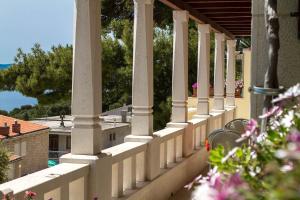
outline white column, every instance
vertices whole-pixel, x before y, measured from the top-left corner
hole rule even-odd
[[[209,115],[209,89],[210,85],[209,81],[210,73],[210,25],[208,24],[198,24],[198,61],[197,78],[197,82],[198,86],[197,91],[197,97],[198,101],[197,106],[197,115]]]
[[[101,143],[100,139],[101,129],[99,116],[101,112],[101,47],[100,42],[101,38],[100,35],[101,23],[100,19],[101,15],[101,4],[99,0],[75,0],[75,16],[73,64],[72,107],[72,114],[74,118],[72,132],[72,148],[71,150],[72,154],[87,154],[91,155],[99,153],[101,149]]]
[[[235,106],[235,64],[236,60],[235,57],[236,41],[234,40],[227,40],[227,68],[226,87],[226,106]]]
[[[153,0],[134,0],[134,10],[135,14],[134,19],[134,29],[133,64],[133,70],[132,103],[133,108],[132,127],[132,135],[141,136],[151,136],[153,133],[153,65]]]
[[[224,47],[225,35],[222,33],[215,33],[215,58],[214,77],[214,101],[213,110],[224,110]]]
[[[182,123],[187,122],[188,108],[187,110],[188,90],[188,27],[189,15],[187,11],[173,11],[174,28],[173,51],[173,63],[172,86],[172,114],[171,121],[175,123]]]

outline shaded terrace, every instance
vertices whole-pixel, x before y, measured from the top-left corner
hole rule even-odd
[[[124,143],[108,149],[101,149],[101,129],[99,116],[101,112],[101,76],[101,47],[98,41],[101,29],[100,22],[101,5],[99,0],[77,0],[75,6],[74,50],[73,67],[72,114],[74,118],[72,132],[72,146],[71,153],[60,157],[61,164],[0,185],[1,194],[15,195],[20,200],[27,189],[37,192],[37,199],[59,199],[63,200],[104,199],[166,199],[181,188],[207,167],[207,153],[204,147],[205,141],[209,133],[216,129],[222,128],[228,122],[234,119],[236,110],[235,97],[235,55],[236,43],[235,38],[241,36],[249,36],[251,31],[251,0],[214,0],[210,1],[200,0],[163,0],[162,2],[174,9],[173,14],[174,24],[172,94],[172,117],[166,128],[157,132],[153,132],[153,0],[135,0],[134,43],[132,103],[133,108],[132,125],[132,134],[126,138]],[[198,57],[197,82],[202,84],[198,88],[197,112],[190,121],[188,118],[188,108],[187,104],[188,96],[188,23],[190,19],[196,21],[198,25]],[[210,32],[215,32],[214,103],[209,111],[209,70]],[[225,41],[227,45],[226,102],[224,98],[224,74]]]

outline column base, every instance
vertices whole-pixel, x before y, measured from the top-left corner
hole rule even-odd
[[[214,97],[213,110],[224,110],[224,97],[222,96],[220,97],[216,96]]]
[[[102,146],[102,140],[101,127],[100,125],[93,128],[80,127],[76,127],[72,128],[72,132],[71,143],[72,146],[71,151],[72,154],[85,155],[95,155],[101,152]]]
[[[151,112],[145,111],[140,111],[142,110],[137,111],[136,107],[134,111],[133,110],[131,129],[132,135],[141,136],[149,136],[153,134],[153,119],[152,110]]]
[[[197,115],[208,115],[209,113],[209,103],[208,98],[204,100],[200,100],[198,97],[197,111]]]

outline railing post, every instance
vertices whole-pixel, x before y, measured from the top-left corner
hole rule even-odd
[[[100,139],[101,131],[100,120],[99,116],[101,112],[101,54],[100,35],[101,23],[100,19],[101,13],[101,2],[98,0],[76,0],[75,7],[74,45],[73,57],[72,100],[72,114],[74,118],[73,123],[71,143],[72,143],[71,153],[74,154],[89,155],[93,155],[101,151],[101,143]]]
[[[227,40],[227,68],[226,87],[226,106],[235,106],[235,61],[236,63],[235,55],[236,41],[234,40]]]
[[[224,47],[225,35],[222,33],[215,33],[215,59],[214,78],[214,99],[213,110],[220,111],[224,111]]]
[[[198,59],[197,80],[198,87],[197,90],[197,97],[198,101],[197,106],[197,115],[209,115],[209,92],[210,84],[209,80],[210,74],[210,25],[208,24],[198,24]]]
[[[133,59],[133,71],[132,94],[132,102],[133,112],[132,121],[132,134],[126,137],[125,138],[125,142],[148,142],[147,150],[145,155],[146,159],[146,164],[145,162],[147,180],[152,180],[159,175],[160,171],[159,164],[159,144],[153,137],[153,8],[154,0],[134,0],[134,16]]]

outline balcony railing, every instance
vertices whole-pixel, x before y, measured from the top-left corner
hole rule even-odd
[[[154,6],[152,0],[134,0],[135,11],[133,56],[132,123],[132,134],[126,137],[124,143],[108,149],[102,149],[102,136],[99,116],[101,111],[101,47],[98,41],[101,31],[100,19],[101,9],[101,0],[77,0],[75,7],[75,23],[73,63],[72,114],[74,118],[71,138],[72,148],[70,154],[63,155],[60,159],[61,164],[0,185],[1,195],[15,195],[16,200],[23,198],[25,191],[30,190],[37,193],[37,199],[69,200],[147,199],[167,199],[185,184],[199,174],[207,165],[207,151],[203,147],[209,133],[216,129],[222,128],[225,123],[235,118],[234,83],[234,66],[235,40],[227,40],[227,70],[226,105],[224,99],[224,77],[225,35],[221,33],[215,33],[215,67],[214,100],[213,111],[209,112],[209,87],[210,33],[211,29],[209,24],[198,24],[199,41],[198,46],[198,71],[197,75],[198,89],[196,116],[189,120],[187,103],[188,95],[188,30],[189,12],[181,10],[173,11],[174,27],[174,36],[172,86],[172,117],[166,128],[153,133],[153,10]]]
[[[184,181],[188,181],[188,177],[196,176],[207,164],[197,156],[199,153],[206,154],[206,150],[203,146],[208,133],[208,125],[212,131],[219,128],[224,125],[220,123],[234,118],[234,109],[230,109],[222,115],[220,114],[204,119],[190,119],[186,128],[178,127],[168,127],[154,133],[155,137],[153,143],[157,143],[157,149],[150,149],[150,151],[159,151],[157,166],[160,169],[158,177],[151,183],[146,176],[147,171],[151,165],[147,165],[147,151],[149,151],[149,144],[142,142],[128,142],[106,149],[102,150],[103,153],[111,155],[111,159],[105,161],[110,163],[109,165],[111,169],[103,172],[109,173],[110,181],[106,182],[112,186],[106,186],[111,198],[124,198],[132,196],[141,196],[144,189],[153,187],[154,184],[159,184],[154,187],[159,187],[160,179],[164,180],[169,171],[176,170],[176,167],[183,163],[202,163],[201,165],[189,166],[190,171],[180,171],[181,175],[184,176]],[[89,177],[93,176],[90,169],[93,165],[87,164],[62,163],[56,166],[25,176],[0,185],[0,190],[4,194],[13,194],[16,200],[23,199],[25,191],[33,191],[37,193],[37,199],[78,200],[88,199],[88,189]],[[184,157],[184,153],[188,154],[187,150],[192,153]],[[171,179],[169,184],[176,184]],[[163,194],[157,196],[163,196],[164,191],[159,191]],[[185,173],[189,175],[182,175]]]

